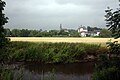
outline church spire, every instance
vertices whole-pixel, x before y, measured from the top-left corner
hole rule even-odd
[[[62,24],[60,24],[60,30],[62,30]]]

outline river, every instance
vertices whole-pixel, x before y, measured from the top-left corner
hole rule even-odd
[[[35,64],[31,63],[25,63],[23,67],[23,71],[22,71],[24,75],[23,78],[23,80],[91,80],[91,75],[92,77],[94,67],[94,63],[92,62],[89,62],[85,63],[80,63],[64,64],[47,64],[33,63]]]

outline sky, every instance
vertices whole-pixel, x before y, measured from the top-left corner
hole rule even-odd
[[[100,27],[104,28],[105,26],[105,16],[104,18],[105,13],[105,9],[109,6],[114,9],[116,9],[118,6],[118,0],[5,0],[6,4],[4,13],[5,13],[8,18],[9,16],[9,21],[5,26],[5,28],[16,29],[33,29],[37,30],[42,29],[44,30],[59,29],[59,25],[62,24],[63,28],[72,29],[77,29],[79,26],[84,25],[82,26]]]

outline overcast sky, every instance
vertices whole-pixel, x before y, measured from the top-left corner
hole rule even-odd
[[[105,16],[105,9],[109,6],[114,9],[118,7],[118,0],[5,0],[6,4],[7,4],[5,8],[5,13],[8,18],[9,16],[9,24],[8,22],[5,26],[6,28],[15,29],[13,28],[22,29],[41,29],[46,30],[55,29],[59,29],[59,25],[62,24],[64,28],[69,28],[76,29],[81,25],[95,27],[105,27],[104,14]]]

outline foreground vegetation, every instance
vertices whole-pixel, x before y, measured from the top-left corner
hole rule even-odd
[[[112,43],[108,43],[109,50],[108,54],[109,52],[109,56],[104,54],[105,55],[101,55],[99,59],[99,63],[97,64],[96,69],[93,76],[93,80],[120,80],[120,44],[116,41]],[[105,21],[106,19],[106,25],[112,33],[113,34],[115,38],[120,38],[120,5],[119,3],[119,8],[115,9],[117,10],[110,9],[109,6],[107,10],[105,10],[106,14],[105,17],[106,17]],[[119,1],[120,3],[120,0]]]
[[[78,62],[82,60],[88,56],[89,55],[97,56],[97,55],[106,51],[108,49],[101,47],[99,46],[101,45],[93,44],[77,43],[40,43],[24,42],[10,42],[8,45],[6,51],[5,49],[1,50],[3,53],[4,54],[0,55],[0,60],[2,61],[6,61],[6,60],[11,62],[22,61],[22,62],[25,61],[32,61],[48,63],[65,63]]]
[[[17,62],[28,62],[26,61],[33,62],[50,63],[70,63],[83,61],[88,55],[98,56],[96,55],[106,52],[107,50],[106,48],[99,46],[101,45],[94,44],[78,43],[41,43],[25,42],[10,42],[4,49],[0,49],[0,51],[3,53],[0,56],[0,61],[4,63],[7,62],[7,63],[12,62],[12,63]],[[11,70],[8,65],[8,68],[4,67],[4,65],[0,65],[0,79],[3,80],[24,80],[23,77],[25,76],[21,68],[16,67],[12,69]],[[52,73],[48,75],[50,76],[44,78],[44,79],[41,76],[40,80],[56,80],[54,78],[54,74]],[[16,70],[17,72],[17,73],[15,72]],[[16,76],[17,75],[19,76]]]
[[[98,63],[97,63],[95,67],[96,67],[95,70],[94,74],[93,75],[93,80],[114,80],[112,79],[116,80],[120,80],[120,44],[119,44],[116,42],[112,42],[108,43],[109,50],[105,53],[109,53],[109,56],[105,54],[101,54],[99,57]]]

